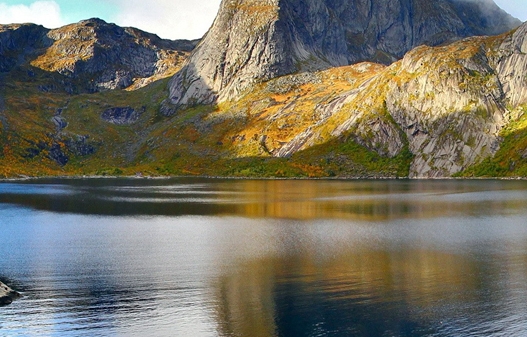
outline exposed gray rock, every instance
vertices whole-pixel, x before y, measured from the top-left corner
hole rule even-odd
[[[281,77],[273,81],[267,83],[267,89],[270,93],[277,94],[284,94],[291,91],[296,88],[303,85],[311,83],[316,84],[321,83],[321,79],[316,74],[308,72],[286,76]]]
[[[96,145],[89,141],[89,136],[76,136],[78,137],[66,139],[64,142],[68,151],[73,154],[77,156],[82,156],[80,157],[88,156],[94,154],[97,150]]]
[[[131,107],[114,107],[106,109],[101,115],[101,118],[106,121],[112,124],[119,125],[129,125],[133,124],[137,122],[142,112],[136,110]]]
[[[64,148],[57,142],[53,142],[49,148],[48,149],[48,158],[52,160],[56,163],[61,166],[65,166],[69,161],[69,156],[64,152]]]
[[[454,41],[467,36],[497,34],[505,32],[521,24],[504,12],[491,0],[435,0],[393,0],[223,0],[213,25],[179,73],[175,75],[170,84],[170,96],[172,104],[178,107],[234,99],[255,84],[272,78],[305,70],[309,71],[350,64],[365,60],[388,63],[400,58],[408,51],[421,44],[438,45]]]
[[[527,68],[527,55],[522,51],[527,31],[527,24],[523,24],[514,34],[504,38],[504,42],[497,46],[491,46],[488,38],[472,38],[441,48],[434,49],[418,48],[408,53],[400,63],[389,68],[375,80],[367,91],[373,96],[374,88],[387,86],[384,95],[387,112],[396,124],[387,125],[394,135],[397,129],[404,131],[411,151],[415,156],[409,176],[422,178],[435,177],[449,177],[495,154],[500,146],[500,132],[512,117],[507,107],[514,107],[527,103],[527,81],[524,73]],[[360,135],[375,130],[370,126],[364,126],[358,119],[360,114],[351,114],[350,120],[339,128],[351,129],[355,135],[366,140],[372,136],[366,137]],[[372,145],[381,141],[375,140],[369,144],[365,140],[361,143],[383,155],[383,146]],[[401,140],[374,131],[374,135],[380,135],[385,139],[384,144],[395,142],[402,145]]]
[[[416,155],[411,168],[410,177],[448,177],[494,154],[499,148],[499,132],[506,123],[507,110],[503,101],[504,94],[496,72],[487,55],[484,39],[476,38],[463,42],[468,46],[479,50],[472,56],[465,59],[458,54],[465,50],[459,42],[459,52],[454,45],[447,48],[453,49],[436,53],[432,50],[425,52],[419,49],[408,54],[401,63],[401,67],[395,76],[408,78],[401,83],[391,82],[386,97],[387,109],[398,125],[406,134],[411,152]]]
[[[497,68],[498,77],[503,86],[503,90],[511,106],[516,106],[527,102],[527,78],[525,73],[527,68],[527,24],[523,24],[501,44],[497,58],[498,67]]]
[[[76,60],[76,62],[66,64],[56,70],[66,76],[77,78],[90,78],[92,83],[91,90],[96,91],[126,88],[132,84],[135,78],[146,78],[163,71],[164,62],[159,62],[177,52],[189,52],[193,47],[193,43],[189,41],[175,41],[163,40],[153,34],[147,33],[134,28],[123,28],[113,24],[109,24],[99,19],[90,19],[71,25],[52,30],[48,33],[48,37],[54,41],[53,47],[55,53],[63,53]]]
[[[63,117],[59,116],[55,116],[53,117],[52,118],[52,122],[55,124],[57,131],[60,131],[67,127],[68,123],[67,122]]]
[[[164,100],[161,104],[159,111],[163,116],[168,117],[169,117],[175,114],[176,112],[176,108],[172,105],[170,104],[168,100]]]
[[[11,304],[16,298],[20,297],[20,294],[1,282],[0,283],[0,306]]]

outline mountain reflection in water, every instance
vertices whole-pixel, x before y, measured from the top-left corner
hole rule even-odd
[[[70,335],[167,336],[454,336],[520,335],[527,330],[527,231],[527,181],[268,181],[192,179],[158,180],[100,180],[54,180],[0,184],[0,221],[3,243],[0,247],[0,279],[24,293],[23,297],[0,311],[0,330],[10,336]]]
[[[14,184],[4,184],[0,194],[0,202],[21,205],[36,209],[64,213],[119,216],[126,215],[229,215],[257,218],[311,219],[330,218],[351,219],[371,221],[411,217],[427,218],[455,214],[489,215],[524,207],[525,187],[527,183],[521,181],[366,181],[260,180],[188,179],[173,180],[109,179],[62,180],[43,180]]]

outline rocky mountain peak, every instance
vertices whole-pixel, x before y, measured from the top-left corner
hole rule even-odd
[[[199,103],[211,103],[235,98],[254,84],[282,75],[303,71],[317,70],[367,61],[389,64],[398,59],[414,47],[424,44],[435,46],[455,41],[468,36],[500,34],[517,26],[521,23],[503,11],[491,0],[392,0],[224,0],[213,25],[180,72],[174,76],[170,84],[171,103],[179,107]]]
[[[164,40],[155,35],[133,28],[125,28],[94,18],[49,31],[47,36],[54,41],[52,46],[43,54],[33,61],[32,65],[45,70],[57,72],[72,78],[87,77],[93,83],[90,90],[95,91],[110,89],[120,89],[132,86],[137,79],[148,78],[160,73],[168,72],[182,62],[195,45],[190,41],[176,41]]]
[[[100,19],[94,18],[51,30],[37,25],[0,25],[0,54],[4,57],[0,58],[0,72],[8,72],[17,67],[34,68],[61,75],[64,89],[69,92],[94,92],[108,90],[141,87],[158,78],[173,75],[196,45],[197,41],[180,40],[174,41],[161,39],[157,35],[145,32],[135,28],[118,26]],[[44,91],[59,91],[55,81],[49,85],[41,85]]]

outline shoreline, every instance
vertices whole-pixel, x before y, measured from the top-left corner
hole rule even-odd
[[[127,180],[157,180],[186,179],[237,180],[280,180],[317,181],[321,180],[348,181],[360,181],[358,180],[371,181],[402,180],[411,181],[437,181],[446,180],[450,181],[463,180],[484,180],[507,181],[527,181],[527,177],[429,177],[425,178],[395,177],[310,177],[243,177],[221,176],[187,176],[183,175],[179,176],[144,176],[132,175],[128,176],[72,175],[73,176],[66,175],[62,176],[46,176],[36,177],[26,176],[14,178],[0,178],[0,183],[11,182],[33,181],[54,179],[65,180],[91,180],[100,179],[98,180],[112,179],[116,180],[120,179]]]

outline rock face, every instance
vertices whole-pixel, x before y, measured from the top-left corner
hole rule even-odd
[[[15,298],[21,297],[19,293],[13,290],[1,282],[0,283],[0,306],[7,305],[12,303]]]
[[[407,54],[401,63],[396,76],[402,77],[401,82],[391,81],[386,97],[387,109],[400,128],[405,132],[412,152],[416,155],[409,174],[413,177],[447,177],[459,172],[474,164],[494,155],[500,147],[500,132],[510,121],[515,119],[514,110],[519,106],[527,103],[527,84],[525,77],[527,66],[526,44],[527,24],[523,24],[516,32],[496,41],[490,38],[472,38],[445,47],[431,49],[419,48]]]
[[[412,48],[424,44],[435,46],[451,42],[468,36],[500,34],[518,26],[520,22],[504,12],[491,0],[393,0],[223,0],[214,24],[190,57],[181,71],[175,75],[170,84],[170,100],[173,105],[182,106],[234,99],[254,84],[282,75],[308,70],[316,70],[345,65],[367,60],[388,64],[400,58]]]
[[[263,134],[256,140],[238,141],[240,148],[253,149],[252,153],[277,157],[289,157],[300,151],[323,145],[335,139],[344,142],[352,140],[386,158],[394,158],[408,152],[413,155],[409,173],[412,178],[449,177],[495,155],[502,143],[501,131],[522,114],[527,103],[527,22],[512,33],[496,37],[473,37],[440,47],[418,47],[406,54],[403,59],[387,67],[378,64],[364,63],[317,72],[285,76],[269,81],[229,109],[258,117],[247,121],[247,130],[259,129]],[[244,109],[243,102],[256,102]],[[261,97],[273,98],[266,103]]]
[[[506,97],[510,105],[515,106],[527,102],[527,82],[525,78],[527,66],[527,24],[523,24],[500,45],[497,60],[498,66],[496,70],[500,81],[503,86],[503,92]]]
[[[422,48],[411,52],[404,58],[395,76],[402,78],[399,83],[394,81],[389,83],[386,99],[387,110],[406,135],[410,150],[415,156],[410,171],[410,177],[446,177],[456,173],[483,159],[492,155],[499,149],[499,132],[506,125],[508,113],[501,84],[496,73],[496,65],[487,53],[489,45],[487,40],[476,38],[439,49]],[[430,72],[427,67],[435,70]]]
[[[130,125],[135,123],[139,119],[141,112],[136,110],[131,107],[114,107],[105,110],[101,115],[102,119],[110,123],[117,125]]]
[[[149,83],[148,79],[158,76],[168,76],[175,73],[197,42],[184,40],[174,41],[160,39],[156,35],[144,32],[134,28],[123,28],[113,24],[109,24],[99,19],[92,19],[51,30],[32,24],[0,26],[0,65],[0,72],[8,72],[19,66],[31,67],[62,75],[62,82],[69,83],[68,88],[76,88],[77,92],[93,92],[131,87],[135,88],[143,86]],[[55,82],[49,85],[42,85],[42,91],[54,91],[57,86]]]

